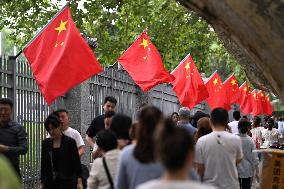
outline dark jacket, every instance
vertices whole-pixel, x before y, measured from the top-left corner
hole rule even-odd
[[[60,162],[58,170],[59,174],[64,176],[64,179],[72,180],[76,181],[77,179],[82,177],[82,173],[81,164],[75,140],[69,137],[62,134],[61,144],[60,149],[59,155],[59,159],[58,161]],[[48,138],[44,140],[43,140],[42,144],[41,165],[41,182],[44,184],[49,183],[53,181],[53,177],[52,158],[53,140],[52,138]]]
[[[19,170],[19,156],[27,153],[27,140],[26,136],[27,136],[26,132],[23,126],[22,126],[18,123],[14,121],[10,121],[6,126],[0,127],[0,144],[8,146],[9,151],[1,153],[11,162],[11,163],[19,175],[20,171]]]

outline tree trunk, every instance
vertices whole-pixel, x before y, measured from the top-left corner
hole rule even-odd
[[[268,1],[264,0],[245,0],[241,1],[231,0],[177,0],[187,8],[196,12],[206,19],[213,27],[228,50],[237,60],[241,66],[243,66],[249,80],[256,88],[268,90],[272,91],[284,101],[284,76],[283,72],[284,54],[284,2],[279,0]]]

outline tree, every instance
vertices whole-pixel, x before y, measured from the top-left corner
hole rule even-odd
[[[148,27],[148,33],[152,41],[156,46],[162,55],[166,68],[171,72],[185,56],[190,53],[201,72],[205,72],[209,76],[216,69],[220,70],[223,79],[233,72],[243,80],[245,80],[244,73],[233,57],[226,51],[212,27],[203,19],[193,12],[186,9],[177,2],[170,0],[99,0],[93,1],[89,0],[81,1],[72,0],[70,4],[74,21],[81,32],[84,31],[89,35],[94,36],[98,39],[98,47],[95,51],[101,63],[106,65],[113,64],[116,60],[129,46],[144,29]],[[1,15],[0,28],[7,28],[12,31],[10,38],[16,43],[22,47],[34,36],[59,9],[59,3],[51,1],[39,1],[29,0],[24,2],[17,0],[12,1],[6,1],[0,4]]]
[[[284,1],[267,1],[263,0],[255,1],[245,1],[225,0],[221,1],[217,0],[179,0],[179,2],[190,10],[194,11],[207,20],[212,25],[225,46],[244,68],[249,79],[254,86],[263,89],[272,91],[284,101],[284,76],[282,72],[283,68],[284,50]]]

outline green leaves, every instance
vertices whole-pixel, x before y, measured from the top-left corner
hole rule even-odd
[[[71,0],[70,5],[72,11],[72,15],[77,27],[81,32],[85,32],[89,35],[98,39],[98,47],[95,52],[101,63],[105,65],[113,64],[116,60],[133,42],[140,33],[146,28],[148,28],[148,34],[155,45],[161,54],[165,65],[169,71],[173,70],[186,55],[190,53],[200,71],[205,72],[208,77],[213,71],[218,69],[222,77],[227,77],[231,72],[235,72],[239,78],[245,79],[244,73],[231,55],[229,55],[219,40],[212,27],[201,18],[193,12],[190,12],[173,0],[95,0],[85,0],[83,3],[79,1]],[[38,1],[30,0],[24,1],[14,0],[0,4],[1,19],[0,22],[0,28],[8,28],[11,32],[10,39],[14,41],[19,46],[25,45],[37,32],[41,28],[47,23],[60,8],[58,3],[52,3],[55,1]]]

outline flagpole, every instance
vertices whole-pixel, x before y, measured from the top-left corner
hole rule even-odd
[[[232,73],[223,83],[227,82],[227,80],[229,80],[232,75],[233,77],[234,73]]]
[[[69,0],[66,4],[66,5],[63,6],[52,18],[34,37],[20,50],[15,57],[16,59],[25,49],[25,48],[31,44],[43,31],[43,30],[47,28],[52,21],[65,9],[65,7],[69,6]]]
[[[174,68],[174,70],[172,70],[170,74],[171,74],[184,62],[188,57],[189,55],[190,57],[190,53],[188,54],[187,55],[182,61],[181,61],[179,65],[178,64],[176,68]]]
[[[207,83],[214,75],[217,71],[218,70],[214,71],[214,72],[208,79],[205,84],[207,84]]]

